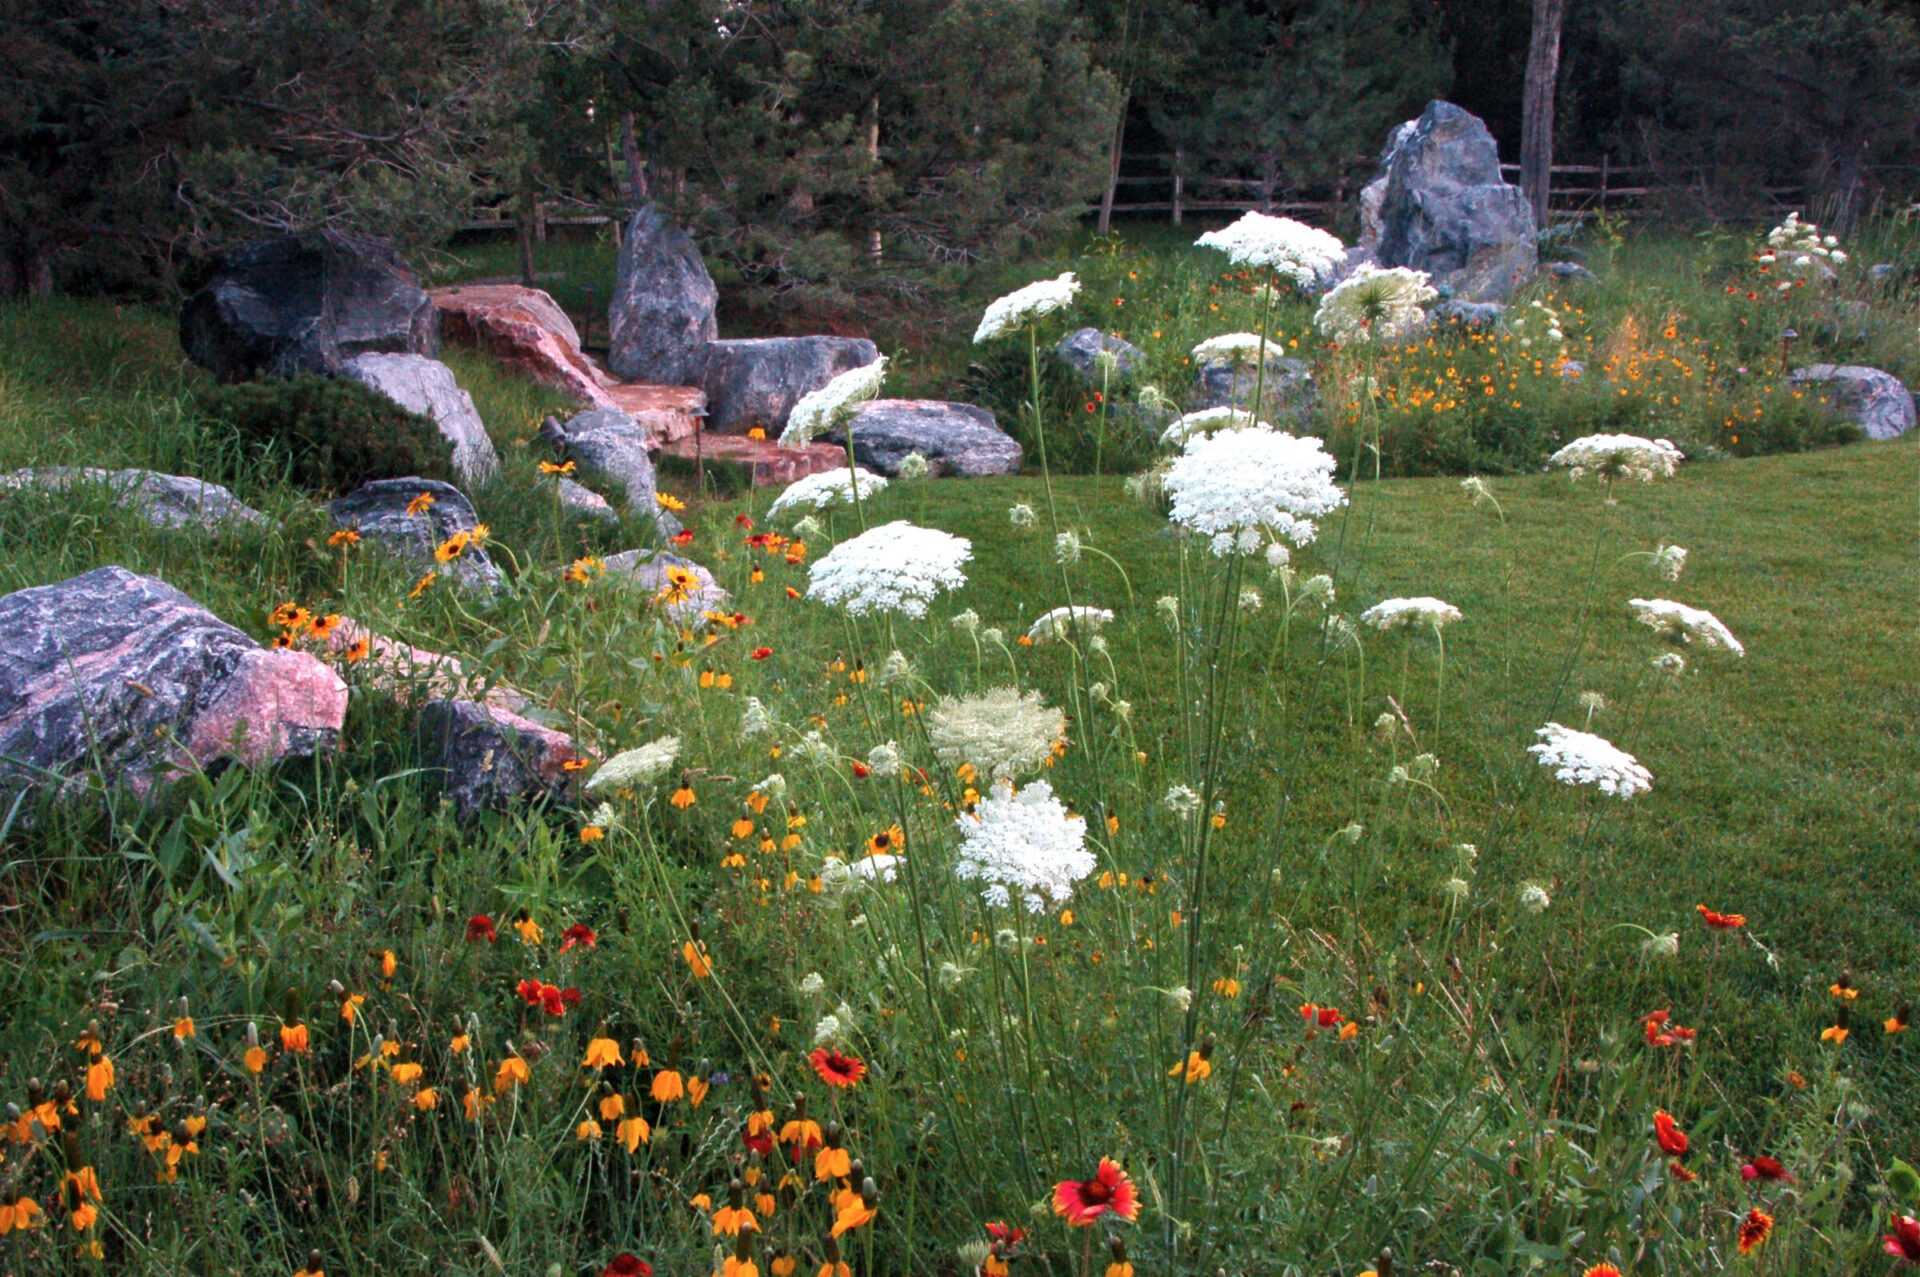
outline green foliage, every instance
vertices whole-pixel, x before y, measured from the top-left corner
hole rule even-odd
[[[1040,415],[1045,431],[1044,449],[1049,465],[1058,473],[1091,474],[1098,468],[1104,473],[1126,473],[1150,462],[1159,433],[1155,417],[1127,400],[1130,387],[1118,378],[1103,390],[1099,382],[1089,382],[1049,345],[1038,350],[1037,366],[1025,338],[1015,335],[991,344],[968,368],[957,388],[958,395],[993,412],[1001,425],[1021,443],[1028,463],[1037,466],[1043,443],[1036,433],[1033,409],[1035,372],[1038,376]]]
[[[201,391],[197,404],[216,433],[230,434],[249,464],[284,470],[293,485],[321,496],[340,495],[374,479],[414,476],[452,482],[452,447],[429,418],[410,412],[384,396],[348,378],[303,376],[291,379],[269,378]]]

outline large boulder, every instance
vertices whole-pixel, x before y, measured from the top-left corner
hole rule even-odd
[[[327,512],[337,526],[353,530],[369,545],[402,559],[416,570],[449,577],[464,588],[491,592],[499,583],[502,576],[481,545],[468,544],[444,563],[436,559],[436,550],[463,533],[471,535],[480,524],[468,498],[452,485],[433,480],[410,477],[375,481],[327,504]]]
[[[1810,392],[1837,415],[1860,426],[1871,440],[1894,439],[1916,426],[1916,398],[1900,380],[1885,371],[1864,366],[1817,364],[1794,369],[1787,380],[1794,388]]]
[[[608,408],[616,406],[602,383],[603,374],[582,354],[579,333],[568,316],[547,292],[519,285],[481,284],[434,289],[430,294],[439,312],[442,336],[449,342],[479,348],[510,369],[559,390],[586,406]]]
[[[349,701],[345,684],[326,665],[307,653],[266,648],[161,580],[106,566],[54,585],[25,589],[0,598],[0,792],[72,783],[84,772],[142,795],[184,774],[234,761],[256,766],[317,752],[335,745]]]
[[[336,374],[347,360],[368,352],[434,354],[437,348],[437,311],[411,269],[388,241],[333,231],[270,240],[236,250],[224,257],[211,281],[184,303],[179,322],[180,341],[187,355],[227,383],[259,375]]]
[[[268,523],[266,516],[242,503],[225,487],[191,477],[167,475],[140,469],[111,470],[89,467],[46,466],[19,470],[0,476],[0,490],[66,491],[76,486],[97,485],[108,492],[116,504],[135,511],[151,525],[160,528],[196,528],[216,533],[235,527],[265,527]]]
[[[1268,356],[1263,380],[1255,367],[1225,362],[1203,364],[1196,374],[1191,402],[1195,411],[1231,406],[1250,411],[1257,391],[1263,403],[1257,415],[1286,430],[1300,430],[1310,426],[1318,396],[1317,385],[1308,366],[1303,361],[1289,357]]]
[[[1018,473],[1023,457],[1021,445],[999,428],[992,412],[976,406],[938,401],[881,399],[859,406],[851,420],[853,450],[858,465],[893,477],[909,455],[918,454],[928,462],[932,473],[969,477]],[[834,430],[825,437],[831,442],[845,444],[846,431]]]
[[[630,222],[618,257],[616,281],[609,309],[610,346],[607,366],[614,375],[625,380],[688,385],[699,384],[706,344],[717,338],[716,305],[719,293],[693,240],[661,210],[649,206],[638,211]]]
[[[616,409],[590,409],[562,422],[549,415],[540,428],[540,436],[564,457],[623,486],[629,508],[656,514],[656,471],[647,447],[649,437],[630,415]]]
[[[1397,128],[1383,157],[1375,254],[1382,267],[1408,267],[1429,273],[1433,283],[1468,301],[1503,301],[1517,285],[1532,277],[1537,264],[1536,225],[1524,193],[1501,179],[1497,146],[1482,120],[1452,103],[1435,100],[1415,122]]]
[[[407,409],[431,419],[451,446],[454,471],[465,483],[482,483],[496,475],[499,465],[497,454],[469,393],[459,386],[451,369],[439,361],[417,354],[362,354],[343,364],[342,373]]]
[[[771,437],[783,429],[792,406],[804,395],[822,387],[836,375],[871,364],[880,357],[876,345],[866,338],[808,336],[714,341],[707,346],[704,380],[708,406],[708,429],[722,433],[739,433],[761,426]]]
[[[1104,333],[1096,327],[1089,326],[1077,330],[1062,338],[1055,346],[1056,352],[1091,384],[1098,385],[1106,378],[1099,365],[1099,357],[1103,352],[1114,356],[1113,381],[1119,381],[1132,377],[1144,364],[1146,356],[1142,350],[1121,338]]]
[[[422,708],[417,723],[426,764],[439,775],[443,794],[453,802],[458,817],[468,819],[484,810],[504,808],[515,801],[564,796],[571,787],[571,775],[566,766],[578,756],[573,740],[566,735],[493,704],[468,700],[433,700]]]

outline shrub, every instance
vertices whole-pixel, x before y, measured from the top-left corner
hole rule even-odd
[[[284,469],[291,484],[317,494],[338,495],[376,479],[412,476],[453,481],[451,446],[430,419],[407,410],[369,388],[351,380],[304,376],[292,379],[271,378],[201,391],[197,406],[215,432],[230,432],[249,465]]]
[[[1140,469],[1151,461],[1158,434],[1151,415],[1132,403],[1119,402],[1127,386],[1116,378],[1104,395],[1052,349],[1042,349],[1038,361],[1040,410],[1046,426],[1045,446],[1049,467],[1056,473],[1123,473]],[[1033,371],[1028,350],[1020,340],[998,342],[969,367],[962,380],[961,397],[993,411],[1003,427],[1021,443],[1030,464],[1038,465],[1040,450],[1027,405],[1033,397]]]

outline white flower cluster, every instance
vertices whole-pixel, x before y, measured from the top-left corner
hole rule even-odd
[[[1258,426],[1190,438],[1164,480],[1173,522],[1209,538],[1214,554],[1254,553],[1273,535],[1301,545],[1314,539],[1314,519],[1341,508],[1347,499],[1331,478],[1336,464],[1318,439],[1300,437]]]
[[[1609,479],[1628,478],[1646,482],[1674,475],[1684,456],[1671,441],[1623,434],[1598,434],[1581,437],[1560,448],[1548,460],[1549,464],[1568,468],[1572,479],[1577,480],[1590,472]]]
[[[1046,705],[1038,692],[1022,692],[1010,687],[998,687],[976,696],[944,698],[928,715],[929,738],[937,755],[948,764],[971,764],[993,779],[1016,779],[1023,773],[1039,769],[1065,734],[1065,717],[1061,710]]]
[[[1662,544],[1651,554],[1651,563],[1656,573],[1662,578],[1670,582],[1677,581],[1684,568],[1688,552],[1685,548],[1676,545]]]
[[[1112,610],[1080,605],[1055,608],[1039,617],[1029,629],[1027,637],[1036,643],[1067,639],[1075,629],[1082,629],[1090,633],[1095,632],[1103,625],[1115,619]]]
[[[1528,747],[1542,765],[1553,768],[1556,778],[1569,785],[1593,784],[1606,794],[1624,799],[1652,789],[1651,773],[1631,755],[1619,749],[1600,736],[1566,727],[1556,722],[1550,722],[1536,732],[1541,742]]]
[[[1692,607],[1672,600],[1636,598],[1629,600],[1628,606],[1640,622],[1681,643],[1696,642],[1703,648],[1728,650],[1737,656],[1744,656],[1744,647],[1712,612]]]
[[[1229,364],[1239,367],[1253,367],[1263,358],[1270,360],[1284,357],[1286,348],[1255,333],[1242,332],[1222,335],[1205,340],[1192,348],[1191,357],[1197,365]]]
[[[963,839],[956,873],[961,879],[986,884],[981,896],[992,906],[1008,907],[1016,893],[1027,910],[1036,913],[1070,900],[1075,883],[1097,868],[1096,856],[1085,848],[1086,821],[1068,812],[1045,781],[1037,781],[1016,793],[1010,781],[998,781],[989,797],[955,822]]]
[[[1329,233],[1288,218],[1249,212],[1227,227],[1201,235],[1195,246],[1219,249],[1236,265],[1271,267],[1277,275],[1303,288],[1312,283],[1315,278],[1331,271],[1343,258],[1345,247],[1339,239]]]
[[[887,479],[862,468],[851,470],[843,467],[803,477],[786,488],[768,509],[768,518],[775,518],[797,509],[822,510],[837,504],[851,505],[856,495],[863,502],[887,487]]]
[[[1382,631],[1400,628],[1428,627],[1437,629],[1461,619],[1462,615],[1458,608],[1439,599],[1428,596],[1389,598],[1362,612],[1359,619],[1364,623]]]
[[[1783,261],[1797,273],[1809,273],[1822,261],[1837,265],[1844,264],[1849,256],[1838,247],[1838,238],[1830,234],[1822,235],[1817,224],[1802,221],[1797,211],[1789,214],[1783,223],[1770,231],[1767,237],[1767,250],[1756,259],[1764,266]],[[1781,288],[1791,287],[1790,283],[1782,283]]]
[[[680,742],[677,736],[666,736],[642,746],[619,753],[603,762],[583,787],[586,793],[595,796],[624,789],[635,789],[652,783],[668,772],[678,756]]]
[[[1336,341],[1393,340],[1417,330],[1427,320],[1423,306],[1439,295],[1429,284],[1428,274],[1403,267],[1381,268],[1363,264],[1350,276],[1322,297],[1315,315],[1315,323],[1321,332]]]
[[[877,396],[884,380],[888,359],[883,355],[873,363],[837,375],[820,388],[803,395],[790,410],[787,424],[778,440],[782,447],[800,447],[839,425],[852,415],[857,405]]]
[[[1067,272],[1054,279],[1035,282],[998,299],[987,307],[973,339],[975,345],[998,337],[1048,313],[1069,306],[1081,287],[1073,272]]]
[[[943,590],[959,589],[967,581],[962,566],[972,557],[969,540],[938,530],[919,527],[903,520],[877,527],[836,546],[811,566],[808,596],[856,615],[897,612],[916,618],[926,615],[928,604]]]
[[[1510,316],[1508,320],[1509,329],[1517,339],[1517,344],[1524,349],[1530,348],[1536,341],[1557,345],[1564,344],[1565,336],[1559,312],[1536,298],[1525,308]]]
[[[1162,445],[1180,445],[1192,436],[1219,430],[1231,430],[1254,426],[1271,430],[1272,426],[1268,423],[1257,420],[1252,413],[1235,407],[1223,406],[1188,413],[1174,420],[1163,433],[1160,439]]]

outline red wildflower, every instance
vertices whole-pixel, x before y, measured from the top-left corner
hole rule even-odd
[[[787,595],[791,599],[797,600],[803,597],[801,591],[791,586],[784,587]]]
[[[1301,1006],[1300,1013],[1309,1027],[1332,1028],[1338,1025],[1344,1017],[1336,1007],[1322,1007],[1312,1003],[1306,1003]]]
[[[986,1224],[985,1228],[993,1242],[1005,1248],[1010,1248],[1022,1242],[1028,1235],[1025,1229],[1008,1225],[1003,1222],[991,1222]]]
[[[866,765],[856,760],[851,763],[854,776],[857,779],[864,779],[871,775],[871,769]]]
[[[590,949],[597,947],[597,933],[583,924],[573,924],[562,933],[562,943],[559,951],[564,954],[576,946],[583,946]]]
[[[743,1126],[743,1144],[763,1157],[770,1155],[774,1145],[772,1132],[764,1130],[754,1134],[750,1127]]]
[[[1669,1173],[1676,1182],[1695,1182],[1699,1177],[1696,1173],[1683,1166],[1677,1159],[1669,1163]]]
[[[1672,1022],[1668,1009],[1659,1009],[1641,1018],[1646,1039],[1650,1045],[1663,1047],[1686,1043],[1696,1039],[1697,1031]]]
[[[680,532],[675,534],[671,539],[675,544],[682,545],[690,544],[695,539],[695,535],[693,531],[689,529],[684,529]]]
[[[1687,1153],[1689,1146],[1688,1136],[1678,1128],[1674,1118],[1664,1110],[1658,1110],[1653,1117],[1656,1139],[1663,1152],[1675,1157]]]
[[[623,1252],[615,1257],[603,1271],[600,1277],[653,1277],[653,1268],[649,1264],[630,1253]]]
[[[1695,909],[1710,929],[1722,931],[1737,929],[1745,925],[1746,920],[1744,915],[1737,913],[1719,913],[1702,904],[1698,904]]]
[[[522,979],[516,987],[516,993],[529,1005],[540,1005],[542,984],[532,979]]]
[[[543,983],[539,988],[539,1003],[548,1015],[559,1017],[565,1014],[566,1008],[562,992],[558,987]]]
[[[1883,1237],[1883,1248],[1886,1253],[1909,1263],[1920,1263],[1920,1220],[1903,1215],[1894,1217],[1892,1225],[1894,1232]]]
[[[560,991],[560,997],[565,1007],[570,1008],[579,1006],[583,1000],[582,991],[576,987],[568,987]]]
[[[773,653],[772,648],[765,646],[754,648],[750,654],[751,659],[757,661],[761,661],[770,657]]]
[[[750,530],[754,527],[754,521],[751,516],[745,513],[737,514],[735,520],[736,526],[743,529]]]
[[[826,1047],[819,1047],[810,1054],[809,1059],[817,1075],[827,1084],[839,1088],[851,1088],[865,1076],[867,1069],[863,1061]]]
[[[1138,1216],[1139,1202],[1133,1183],[1117,1162],[1103,1156],[1093,1178],[1079,1182],[1068,1180],[1059,1182],[1054,1188],[1054,1211],[1072,1226],[1088,1226],[1110,1211],[1130,1223]]]
[[[493,921],[487,914],[476,914],[467,921],[466,938],[470,942],[483,940],[489,943],[495,942],[497,938]]]
[[[1764,1179],[1777,1182],[1792,1182],[1793,1178],[1779,1160],[1768,1156],[1758,1156],[1742,1166],[1741,1173],[1743,1180],[1750,1181],[1757,1179]]]
[[[1774,1217],[1756,1207],[1751,1209],[1739,1227],[1737,1238],[1737,1248],[1741,1255],[1749,1254],[1767,1241],[1774,1225]]]

